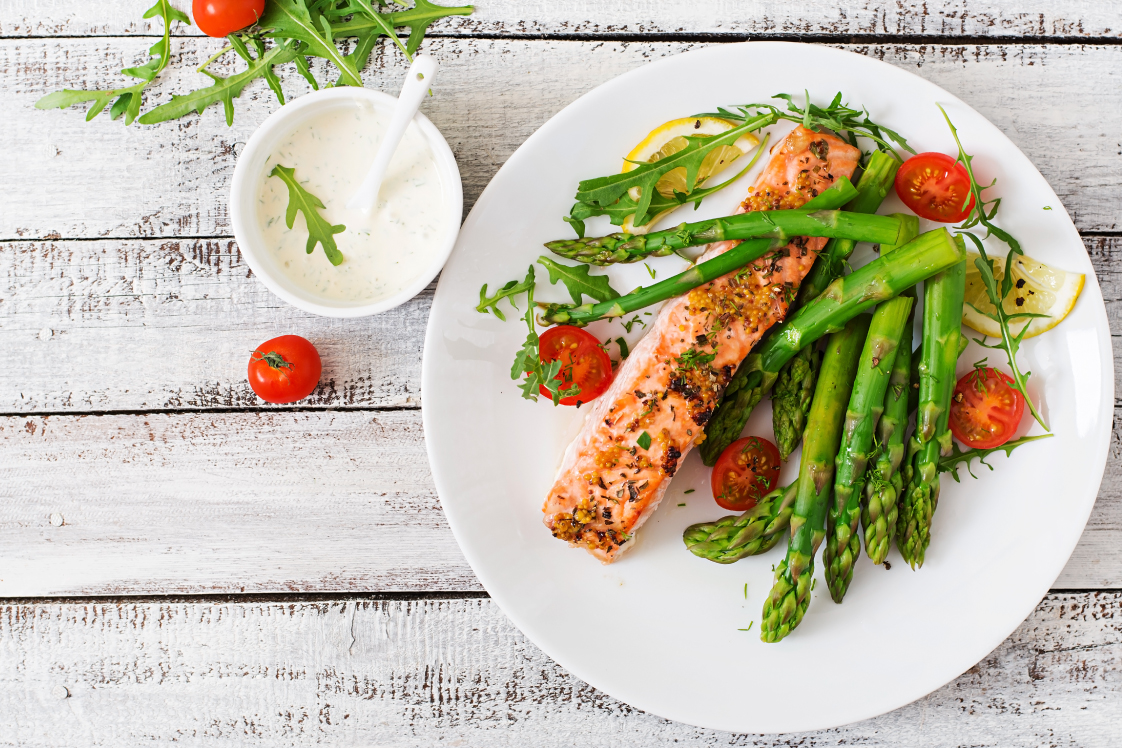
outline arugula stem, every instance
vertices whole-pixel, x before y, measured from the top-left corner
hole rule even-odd
[[[1026,313],[1008,314],[1004,308],[1003,301],[1012,289],[1012,267],[1016,255],[1023,255],[1020,243],[1008,232],[992,224],[992,219],[996,214],[1002,198],[986,202],[982,196],[983,189],[976,180],[972,168],[972,156],[966,153],[956,129],[943,107],[937,104],[947,123],[958,150],[956,161],[962,163],[969,177],[971,196],[974,206],[966,221],[958,229],[959,234],[969,237],[979,251],[980,257],[975,261],[990,301],[994,308],[994,313],[980,312],[997,322],[1001,331],[1001,344],[989,345],[982,339],[975,339],[981,346],[1006,352],[1015,388],[1020,391],[1034,418],[1041,427],[1050,432],[1049,428],[1034,404],[1027,390],[1028,371],[1022,374],[1016,360],[1016,354],[1028,328],[1027,323],[1017,335],[1013,335],[1009,327],[1010,320],[1047,316],[1038,314]],[[997,285],[994,262],[987,254],[981,240],[968,230],[978,225],[984,226],[987,230],[986,238],[992,235],[1009,246],[1000,292]],[[987,214],[986,205],[993,205],[992,210]]]

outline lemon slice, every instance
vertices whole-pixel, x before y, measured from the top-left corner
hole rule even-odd
[[[1013,320],[1009,325],[1011,333],[1017,335],[1026,324],[1030,326],[1024,338],[1034,337],[1058,325],[1072,310],[1083,288],[1085,275],[1066,272],[1047,265],[1027,256],[1016,257],[1012,270],[1013,286],[1003,302],[1003,307],[1008,314],[1023,312],[1047,315],[1043,317]],[[968,250],[963,323],[975,331],[991,337],[1001,337],[999,324],[984,313],[994,311],[975,263],[980,254]],[[995,276],[999,288],[1005,273],[1005,257],[993,257]]]
[[[722,134],[738,126],[737,122],[715,117],[693,117],[669,121],[653,130],[625,157],[622,173],[629,172],[643,163],[651,163],[679,152],[688,146],[687,136],[697,136],[710,137]],[[733,162],[756,147],[760,141],[755,135],[748,133],[739,137],[734,143],[714,149],[704,158],[699,169],[695,187],[701,187],[707,179],[723,170]],[[655,188],[664,197],[673,197],[675,192],[687,193],[686,172],[685,167],[678,167],[664,174],[657,182]],[[631,217],[626,218],[622,229],[629,233],[646,233],[668,210],[653,217],[645,226],[635,229]],[[638,200],[641,192],[640,188],[634,186],[630,192],[632,198]]]

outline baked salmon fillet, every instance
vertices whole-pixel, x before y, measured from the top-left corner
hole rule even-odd
[[[792,243],[665,304],[644,337],[621,364],[610,389],[593,402],[580,433],[568,447],[543,507],[544,521],[554,537],[583,548],[607,564],[633,545],[636,531],[656,509],[682,459],[703,437],[703,429],[739,364],[771,326],[784,319],[789,303],[827,239],[797,237]],[[798,208],[842,176],[851,177],[858,163],[859,150],[831,134],[814,132],[799,126],[771,150],[771,160],[736,212]],[[710,245],[701,259],[709,259],[732,248],[738,242],[723,242]]]

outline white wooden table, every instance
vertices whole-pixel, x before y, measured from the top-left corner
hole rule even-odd
[[[241,95],[232,129],[216,110],[149,128],[31,108],[36,98],[61,87],[104,87],[142,56],[156,30],[139,18],[147,2],[0,0],[0,598],[0,744],[25,746],[165,744],[449,746],[698,745],[1116,746],[1122,743],[1122,466],[1116,445],[1087,531],[1053,590],[1008,641],[952,684],[897,712],[844,728],[799,736],[743,736],[698,729],[635,711],[568,675],[525,639],[487,597],[460,553],[443,517],[429,474],[420,417],[420,357],[432,289],[389,315],[348,322],[315,318],[285,306],[252,277],[231,235],[226,196],[238,150],[276,103],[260,80]],[[448,137],[462,168],[468,207],[514,148],[554,113],[592,87],[631,68],[697,47],[753,39],[795,39],[850,49],[914,71],[956,93],[1002,128],[1050,180],[1083,234],[1116,330],[1122,330],[1122,3],[1105,0],[693,0],[679,4],[652,0],[480,0],[475,16],[439,23],[424,46],[443,64],[439,94],[424,110]],[[245,381],[247,353],[261,340],[290,331],[307,336],[324,354],[324,380],[312,398],[293,407],[270,407],[256,400]],[[201,84],[193,69],[222,44],[180,28],[156,100]],[[399,80],[403,60],[383,48],[370,63],[369,86]],[[281,74],[289,96],[307,91],[304,81],[290,68]]]

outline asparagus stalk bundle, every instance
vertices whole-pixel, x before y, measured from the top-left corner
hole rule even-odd
[[[725,402],[715,411],[700,449],[704,463],[712,466],[723,450],[740,435],[751,409],[773,385],[778,372],[799,350],[838,328],[857,315],[965,259],[965,250],[961,240],[955,241],[946,229],[937,229],[920,236],[888,255],[883,256],[850,274],[832,281],[825,292],[795,313],[744,360],[726,392]],[[741,379],[741,370],[747,370]]]
[[[719,563],[728,563],[748,556],[761,554],[773,547],[788,529],[797,492],[797,482],[786,488],[779,488],[765,496],[757,506],[740,515],[730,515],[714,521],[692,525],[683,533],[683,539],[689,549],[697,555]],[[1021,445],[1052,436],[1046,435],[1024,437],[993,448],[960,450],[956,445],[951,455],[940,460],[938,467],[940,473],[949,472],[956,481],[960,480],[957,470],[960,465],[969,466],[973,460],[978,460],[988,468],[993,469],[984,459],[1001,450],[1008,454]],[[898,351],[897,360],[905,353],[902,346]]]
[[[726,447],[740,435],[753,409],[778,380],[778,372],[759,372],[742,363],[723,395],[722,400],[706,428],[706,441],[699,447],[705,465],[712,466]],[[784,391],[790,399],[790,406],[776,404],[776,433],[781,454],[785,459],[791,450],[784,452],[784,445],[800,438],[819,363],[811,361],[813,346],[808,346],[800,356],[804,360],[797,371],[788,372],[784,379]],[[834,238],[825,246],[801,285],[797,297],[788,314],[815,298],[839,276],[856,243]],[[868,166],[858,181],[856,195],[845,207],[852,212],[873,213],[891,188],[899,162],[889,154],[877,151],[871,156]],[[779,436],[788,434],[791,428],[795,436]],[[748,381],[754,375],[753,384]]]
[[[557,240],[548,242],[544,245],[553,252],[566,258],[594,265],[606,265],[635,262],[652,257],[666,256],[675,252],[672,244],[687,241],[696,232],[700,233],[710,230],[716,222],[732,222],[729,229],[721,228],[714,231],[738,230],[739,222],[747,222],[746,230],[761,230],[765,233],[772,229],[759,226],[759,212],[749,212],[724,218],[690,224],[683,223],[672,229],[642,234],[619,232],[600,237],[582,237],[576,240]],[[805,213],[841,208],[859,193],[848,178],[843,177],[795,211],[780,211],[784,213]],[[754,238],[761,234],[750,234],[739,238]]]
[[[801,439],[820,361],[815,345],[805,347],[780,370],[772,392],[773,412],[773,429],[781,458],[786,460]],[[894,155],[877,150],[870,157],[868,165],[858,181],[858,194],[844,209],[856,213],[876,213],[887,194],[892,191],[895,176],[901,164]],[[842,275],[846,261],[852,253],[857,242],[850,239],[832,239],[823,249],[807,277],[801,285],[792,311],[817,297],[836,278]],[[898,239],[900,244],[910,241],[917,233],[913,232]]]
[[[617,298],[595,304],[574,305],[562,304],[547,304],[541,318],[545,324],[565,324],[583,326],[602,318],[617,317],[681,294],[735,270],[759,258],[769,251],[788,245],[789,239],[781,224],[773,224],[768,238],[757,238],[744,241],[729,250],[668,279]],[[876,220],[873,231],[894,241],[899,236],[902,224],[898,218],[847,214],[837,211],[820,211],[812,214],[803,214],[808,218],[828,214],[836,216],[851,215],[864,221]],[[857,230],[850,231],[847,227],[842,233],[856,234]]]
[[[796,495],[797,482],[789,486],[778,488],[761,498],[755,507],[739,515],[730,515],[710,523],[702,523],[690,526],[683,532],[683,539],[688,549],[696,555],[723,564],[732,563],[742,558],[766,552],[776,545],[787,530]]]
[[[858,359],[869,328],[869,316],[863,315],[850,319],[843,330],[832,335],[824,355],[822,370],[816,385],[805,435],[795,502],[790,520],[791,534],[785,559],[776,568],[774,586],[763,607],[761,639],[766,642],[778,642],[799,625],[809,605],[815,554],[825,534],[825,520],[833,483],[834,465],[851,390],[857,370]]]
[[[931,522],[939,497],[939,459],[952,453],[952,437],[948,427],[950,398],[956,382],[955,373],[961,335],[960,331],[965,285],[965,260],[941,272],[925,285],[923,331],[919,370],[919,400],[916,429],[909,444],[909,455],[913,462],[913,471],[905,491],[897,528],[897,546],[904,558],[913,569],[923,564],[926,549],[929,543]]]
[[[671,229],[644,234],[615,233],[605,236],[546,242],[545,246],[553,253],[572,260],[600,266],[622,263],[631,263],[672,254],[684,249],[721,241],[740,240],[774,235],[779,230],[790,236],[844,237],[858,241],[879,241],[875,237],[892,237],[885,241],[894,242],[898,241],[898,228],[895,221],[886,216],[871,216],[837,210],[857,193],[848,180],[840,180],[801,208],[792,210],[756,211],[692,223],[683,223]]]
[[[879,446],[867,473],[862,504],[862,526],[865,538],[865,552],[874,564],[883,564],[895,535],[898,512],[897,501],[902,491],[903,485],[900,468],[905,448],[904,444],[909,415],[908,407],[912,381],[911,376],[913,328],[915,309],[913,305],[902,331],[885,398],[884,410],[878,426],[877,442]],[[907,215],[905,226],[908,241],[918,233],[918,218]],[[879,252],[883,255],[893,251],[896,247],[882,245]],[[914,297],[914,288],[901,294]]]
[[[873,314],[858,366],[857,373],[845,419],[845,427],[836,460],[834,499],[827,516],[827,542],[823,557],[826,581],[835,603],[841,603],[852,578],[853,566],[860,553],[861,537],[858,533],[862,487],[868,456],[872,446],[873,433],[883,411],[885,397],[904,326],[908,322],[914,299],[907,296],[899,296],[880,305]]]

